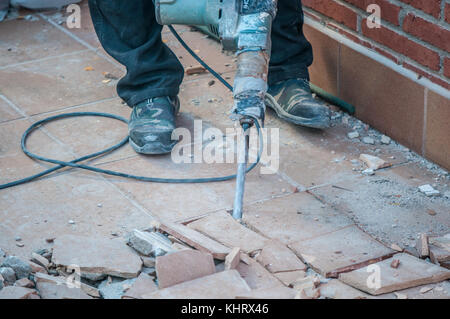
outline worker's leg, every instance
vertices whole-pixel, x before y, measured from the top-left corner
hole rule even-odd
[[[270,64],[269,81],[269,85],[289,79],[297,77],[309,79],[308,68],[312,63],[313,59],[312,45],[308,42],[303,33],[303,14],[301,0],[278,0],[278,11],[272,27],[272,52]]]
[[[301,0],[279,0],[277,17],[274,21],[272,31],[272,54],[270,63],[268,80],[269,84],[269,95],[266,100],[268,106],[274,110],[280,118],[299,125],[317,128],[325,128],[329,126],[329,109],[318,100],[313,98],[309,84],[308,66],[312,65],[313,57],[312,47],[303,34],[303,14]]]
[[[177,97],[184,73],[183,68],[177,58],[162,41],[161,36],[162,27],[156,22],[154,6],[152,0],[89,0],[89,6],[95,29],[102,45],[109,54],[127,68],[127,74],[118,82],[117,89],[119,95],[129,106],[133,108],[128,126],[130,143],[136,152],[147,154],[161,154],[170,152],[176,142],[170,138],[175,127],[175,116],[179,109],[179,101]]]
[[[130,1],[118,0],[88,0],[93,23],[99,39],[105,50],[115,59],[126,67],[128,73],[118,82],[117,89],[119,95],[129,106],[133,106],[142,101],[149,98],[165,96],[177,96],[184,73],[183,68],[177,58],[162,41],[161,36],[162,26],[156,22],[154,6],[152,0],[134,0]]]

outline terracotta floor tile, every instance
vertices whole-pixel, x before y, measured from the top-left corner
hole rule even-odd
[[[128,131],[127,124],[117,120],[101,117],[90,117],[84,117],[68,118],[49,123],[45,127],[51,134],[70,148],[74,154],[81,156],[99,151],[115,144],[119,142],[128,135]],[[128,120],[130,115],[131,109],[127,106],[123,104],[119,98],[115,98],[107,101],[95,103],[80,107],[66,109],[60,112],[55,112],[51,114],[39,115],[30,118],[34,121],[37,121],[51,115],[51,116],[73,112],[95,112],[110,113],[121,116]],[[99,164],[118,160],[131,157],[137,155],[128,143],[127,145],[113,152],[92,160],[95,164]]]
[[[1,96],[0,97],[0,123],[20,118],[23,116],[20,114],[12,107],[5,101],[3,100]]]
[[[307,240],[295,242],[289,245],[300,258],[311,266],[316,271],[327,277],[334,277],[344,268],[350,266],[354,266],[382,257],[391,255],[395,252],[376,241],[356,226],[352,225],[343,229]]]
[[[0,213],[0,246],[9,253],[28,258],[31,251],[52,246],[45,241],[46,238],[52,238],[67,234],[86,236],[93,234],[106,237],[115,238],[110,234],[114,232],[122,237],[135,228],[146,228],[152,219],[142,211],[137,208],[108,183],[93,175],[85,176],[76,173],[64,174],[18,187],[0,191],[0,205],[2,209]],[[16,247],[15,236],[20,236],[25,247],[21,248]],[[70,220],[74,220],[75,224],[69,224]]]
[[[335,210],[329,206],[323,204],[311,195],[303,192],[251,205],[247,204],[244,210],[244,222],[251,228],[270,238],[278,239],[285,244],[316,237],[342,228],[352,224],[351,220],[340,212]]]
[[[97,55],[90,52],[85,52],[77,54],[18,66],[0,70],[0,86],[4,95],[29,115],[52,111],[66,107],[95,101],[116,96],[114,80],[106,84],[101,82],[105,79],[102,72],[108,72],[113,73],[118,72],[114,66]],[[92,67],[94,71],[85,71],[85,67]]]
[[[0,124],[1,147],[0,148],[0,184],[6,183],[32,175],[54,166],[53,164],[39,162],[31,159],[22,152],[20,145],[22,134],[32,123],[24,119],[17,120]],[[73,158],[65,147],[57,143],[39,129],[30,135],[27,144],[31,152],[34,152],[40,155],[66,160],[72,160]]]
[[[28,61],[74,52],[87,49],[38,16],[39,21],[13,20],[2,22],[2,26],[0,29],[0,53],[1,51],[0,67],[18,63]]]
[[[53,12],[49,12],[45,14],[50,20],[60,25],[67,30],[82,40],[86,42],[93,47],[97,48],[101,46],[97,36],[95,32],[89,10],[88,3],[87,1],[83,1],[79,4],[81,8],[81,28],[69,28],[66,22],[67,18],[73,13],[62,10]]]
[[[235,180],[203,184],[165,184],[149,183],[127,180],[119,178],[109,178],[113,183],[149,210],[151,214],[171,221],[179,221],[202,215],[207,213],[225,209],[231,209],[233,205],[235,186]],[[234,164],[173,164],[170,155],[165,156],[142,156],[100,166],[104,168],[144,176],[175,178],[215,177],[235,174],[236,168]],[[261,175],[258,168],[247,176],[245,202],[252,202],[280,194],[289,190],[289,185],[276,175]]]

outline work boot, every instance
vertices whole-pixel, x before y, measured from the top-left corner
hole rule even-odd
[[[163,154],[170,153],[172,149],[178,141],[172,141],[171,137],[172,133],[175,128],[175,118],[180,106],[178,97],[157,97],[149,99],[143,101],[134,106],[131,115],[128,126],[129,132],[129,141],[134,150],[139,153],[146,154]]]
[[[330,111],[325,105],[318,100],[314,99],[312,95],[309,83],[306,79],[291,79],[286,81],[280,82],[270,87],[266,96],[266,105],[274,110],[280,118],[298,125],[321,129],[330,127]]]

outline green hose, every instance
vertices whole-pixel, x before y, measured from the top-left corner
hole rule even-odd
[[[324,100],[330,103],[339,107],[347,112],[352,115],[355,113],[355,107],[352,105],[339,98],[328,92],[327,92],[319,87],[310,82],[310,85],[311,91]]]
[[[341,99],[313,84],[314,83],[310,83],[310,87],[312,92],[322,99],[332,104],[337,106],[352,115],[355,113],[355,107]],[[208,27],[204,26],[194,26],[195,28],[213,38],[218,41],[220,41],[218,36],[214,33],[210,31]]]

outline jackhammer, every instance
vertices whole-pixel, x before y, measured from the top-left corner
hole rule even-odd
[[[245,177],[247,169],[249,146],[249,131],[256,121],[264,122],[265,108],[265,95],[268,89],[267,80],[271,48],[271,36],[272,22],[276,14],[277,0],[155,0],[156,20],[162,25],[174,25],[178,24],[189,25],[205,26],[220,39],[224,50],[236,52],[237,60],[237,70],[233,87],[234,104],[231,118],[239,122],[243,129],[245,142],[241,146],[238,158],[243,159],[239,161],[236,178],[236,187],[233,211],[233,217],[238,220],[242,218],[245,183]]]

